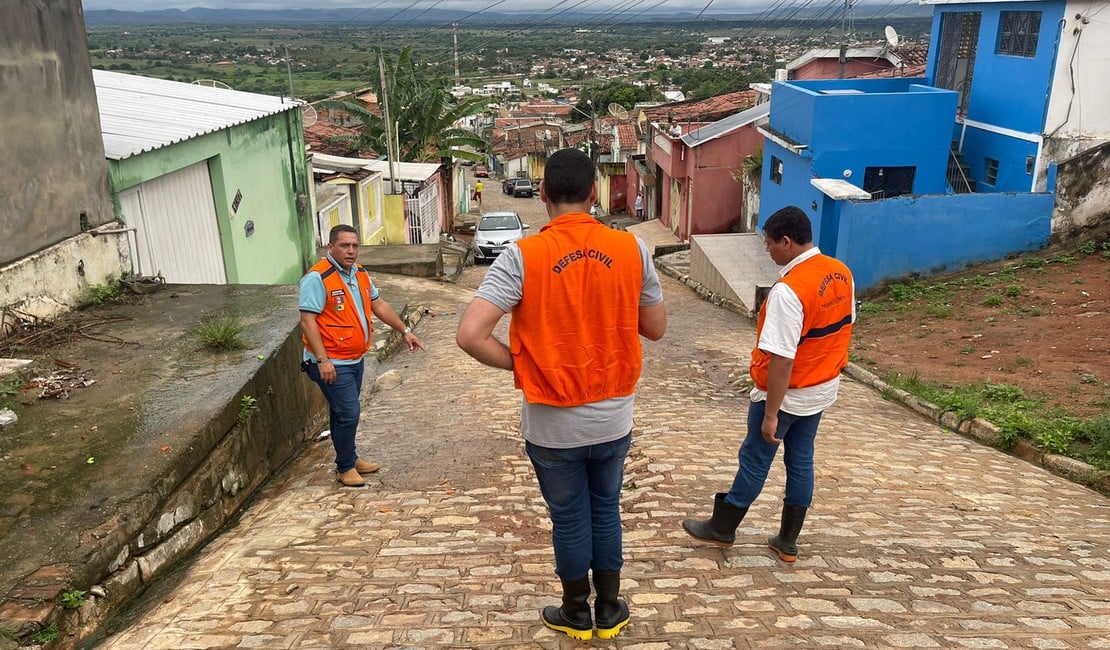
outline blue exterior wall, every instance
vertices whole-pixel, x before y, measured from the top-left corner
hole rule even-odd
[[[1037,147],[1035,143],[968,126],[963,135],[963,145],[962,159],[971,169],[971,176],[976,179],[976,192],[1032,192],[1033,174],[1026,172],[1026,159],[1031,156],[1035,160],[1037,153]],[[997,181],[992,185],[987,183],[985,173],[987,156],[999,161]]]
[[[855,184],[861,184],[868,166],[916,166],[913,193],[920,194],[944,192],[951,128],[955,118],[957,93],[921,85],[920,79],[891,78],[885,79],[778,82],[773,87],[769,127],[797,142],[808,145],[812,160],[812,176],[819,178],[844,178],[846,169]],[[826,94],[830,91],[853,90],[860,94]]]
[[[760,190],[760,209],[757,227],[761,228],[771,214],[782,207],[794,205],[804,210],[814,223],[814,240],[818,241],[817,237],[821,221],[819,212],[825,195],[811,185],[810,180],[814,177],[811,166],[812,161],[809,157],[796,154],[767,139],[764,146],[763,166]],[[772,156],[783,160],[782,183],[778,184],[771,180],[770,175]]]
[[[870,202],[841,202],[840,227],[836,251],[823,250],[846,263],[852,269],[858,292],[871,288],[883,281],[917,273],[926,275],[957,270],[973,263],[999,259],[1009,253],[1036,250],[1048,243],[1054,199],[1052,194],[994,194],[905,197]]]
[[[954,13],[980,12],[981,20],[967,114],[968,119],[1027,133],[1042,133],[1046,114],[1050,84],[1057,54],[1056,48],[1065,2],[980,3],[937,6],[934,13],[926,78],[929,84],[935,83],[942,21],[945,14]],[[1031,58],[998,54],[997,49],[1002,11],[1042,11],[1036,55]]]

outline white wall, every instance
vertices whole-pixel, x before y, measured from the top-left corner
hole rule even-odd
[[[84,233],[67,239],[55,245],[27,256],[0,269],[0,337],[7,335],[16,322],[15,311],[43,319],[53,319],[76,306],[85,290],[92,286],[109,284],[110,278],[118,279],[131,270],[127,238],[134,233],[102,234],[94,237],[91,233]],[[106,231],[125,228],[121,223],[110,223],[97,230]]]
[[[1099,13],[1108,6],[1106,0],[1070,0],[1064,13],[1065,23],[1060,32],[1060,41],[1056,57],[1056,64],[1045,129],[1046,136],[1076,139],[1089,139],[1095,142],[1077,148],[1076,153],[1096,143],[1110,139],[1110,84],[1107,80],[1107,72],[1110,68],[1110,14]],[[1077,14],[1087,17],[1090,21],[1085,24],[1075,18]],[[1071,90],[1073,74],[1075,91]]]

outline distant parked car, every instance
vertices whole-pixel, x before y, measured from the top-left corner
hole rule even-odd
[[[513,193],[513,189],[516,179],[517,178],[507,178],[502,181],[501,186],[503,193],[508,195]]]
[[[504,250],[505,246],[520,239],[530,226],[522,223],[517,213],[510,211],[485,213],[480,220],[475,231],[474,240],[476,261],[488,261],[500,255]]]
[[[513,180],[512,195],[515,197],[532,197],[534,192],[531,180],[526,178],[518,178]]]
[[[489,171],[487,167],[483,165],[475,165],[473,173],[474,177],[479,178],[489,178]]]

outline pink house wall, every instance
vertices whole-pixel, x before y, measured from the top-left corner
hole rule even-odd
[[[824,58],[811,61],[791,71],[790,78],[797,80],[830,79],[836,79],[840,76],[838,59],[832,58]],[[873,73],[877,70],[893,68],[893,64],[885,59],[865,59],[851,58],[846,61],[845,72],[845,78],[855,78],[867,73]]]
[[[661,221],[675,231],[680,240],[685,241],[692,235],[727,232],[740,221],[744,197],[742,185],[733,179],[733,174],[741,168],[743,159],[761,148],[763,144],[763,136],[750,124],[721,137],[690,149],[677,139],[671,142],[673,154],[669,154],[653,139],[652,154],[662,176],[662,200]],[[677,179],[681,193],[676,224],[672,222],[670,213],[672,181]]]

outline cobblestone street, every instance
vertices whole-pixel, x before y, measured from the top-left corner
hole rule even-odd
[[[632,623],[615,640],[577,643],[542,626],[538,609],[559,600],[546,511],[518,434],[519,397],[509,373],[479,366],[454,345],[454,331],[472,289],[407,278],[389,278],[385,296],[395,305],[418,288],[438,301],[439,316],[421,320],[416,332],[430,347],[426,353],[399,355],[381,368],[400,384],[365,392],[358,449],[384,466],[365,489],[341,489],[334,479],[330,441],[315,443],[252,502],[236,525],[218,537],[126,627],[104,640],[105,648],[568,648],[593,645],[633,649],[785,647],[1110,648],[1110,501],[1032,465],[947,431],[846,377],[838,404],[826,412],[817,441],[817,489],[796,565],[781,564],[764,543],[777,529],[784,471],[776,464],[763,494],[753,505],[730,550],[696,544],[679,526],[685,516],[709,516],[714,492],[727,489],[735,470],[747,400],[729,381],[745,371],[755,328],[740,316],[703,301],[678,281],[662,277],[670,324],[661,342],[647,342],[623,502],[626,560],[622,593],[632,609]]]

